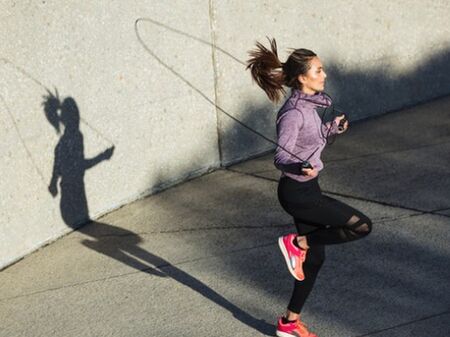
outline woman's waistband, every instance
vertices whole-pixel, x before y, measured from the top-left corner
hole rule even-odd
[[[318,185],[319,176],[317,176],[309,180],[304,181],[300,181],[290,177],[286,175],[285,175],[281,177],[280,178],[280,182],[284,182],[292,184],[297,184],[302,187],[307,187],[315,185]]]

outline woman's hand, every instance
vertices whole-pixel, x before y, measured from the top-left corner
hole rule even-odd
[[[56,182],[52,181],[50,185],[49,184],[48,189],[50,193],[53,197],[57,197],[56,196],[58,193]]]
[[[318,169],[317,171],[314,167],[313,169],[304,168],[302,169],[303,175],[304,175],[315,178],[318,174]]]
[[[112,156],[115,148],[114,144],[113,146],[105,150],[101,155],[107,160],[109,160]]]
[[[340,116],[337,116],[334,121],[336,124],[337,125],[339,126],[340,121],[346,118],[344,114]],[[342,131],[337,131],[338,134],[341,134],[347,130],[348,126],[348,120],[345,120]]]

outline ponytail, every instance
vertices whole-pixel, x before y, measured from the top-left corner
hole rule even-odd
[[[268,38],[271,47],[271,51],[258,42],[256,44],[256,49],[249,51],[250,58],[247,62],[247,69],[250,69],[253,80],[263,89],[271,101],[276,102],[280,100],[281,96],[287,94],[283,86],[284,85],[292,88],[301,89],[301,85],[298,80],[298,76],[306,73],[310,67],[309,61],[317,55],[309,49],[295,49],[290,55],[285,63],[281,62],[278,57],[276,40]]]
[[[260,43],[256,43],[256,49],[249,51],[250,58],[247,62],[247,69],[250,69],[252,77],[257,84],[264,90],[271,101],[277,102],[281,98],[281,94],[285,94],[285,91],[283,87],[285,77],[282,68],[282,64],[278,57],[277,48],[275,39],[270,40],[268,37],[271,46],[271,50],[269,50]]]

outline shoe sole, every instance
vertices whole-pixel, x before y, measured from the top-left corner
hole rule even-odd
[[[281,337],[290,337],[297,336],[292,334],[279,331],[276,331],[276,336]]]
[[[297,275],[295,273],[294,269],[292,269],[290,264],[289,255],[287,251],[283,242],[283,237],[279,237],[278,241],[279,247],[285,259],[285,261],[289,271],[294,278],[299,281],[303,281],[305,279],[299,279]],[[291,336],[293,335],[289,335],[287,336]],[[284,337],[285,335],[281,336]]]

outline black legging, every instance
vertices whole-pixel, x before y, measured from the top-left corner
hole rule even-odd
[[[288,177],[282,177],[279,182],[278,189],[278,197],[281,205],[286,212],[293,216],[299,235],[305,235],[309,246],[303,268],[305,276],[304,281],[295,281],[294,291],[287,309],[299,314],[312,288],[318,273],[325,259],[325,245],[343,243],[361,238],[369,234],[372,229],[372,222],[368,217],[359,211],[333,198],[323,195],[320,189],[317,178],[304,182],[299,182]]]

